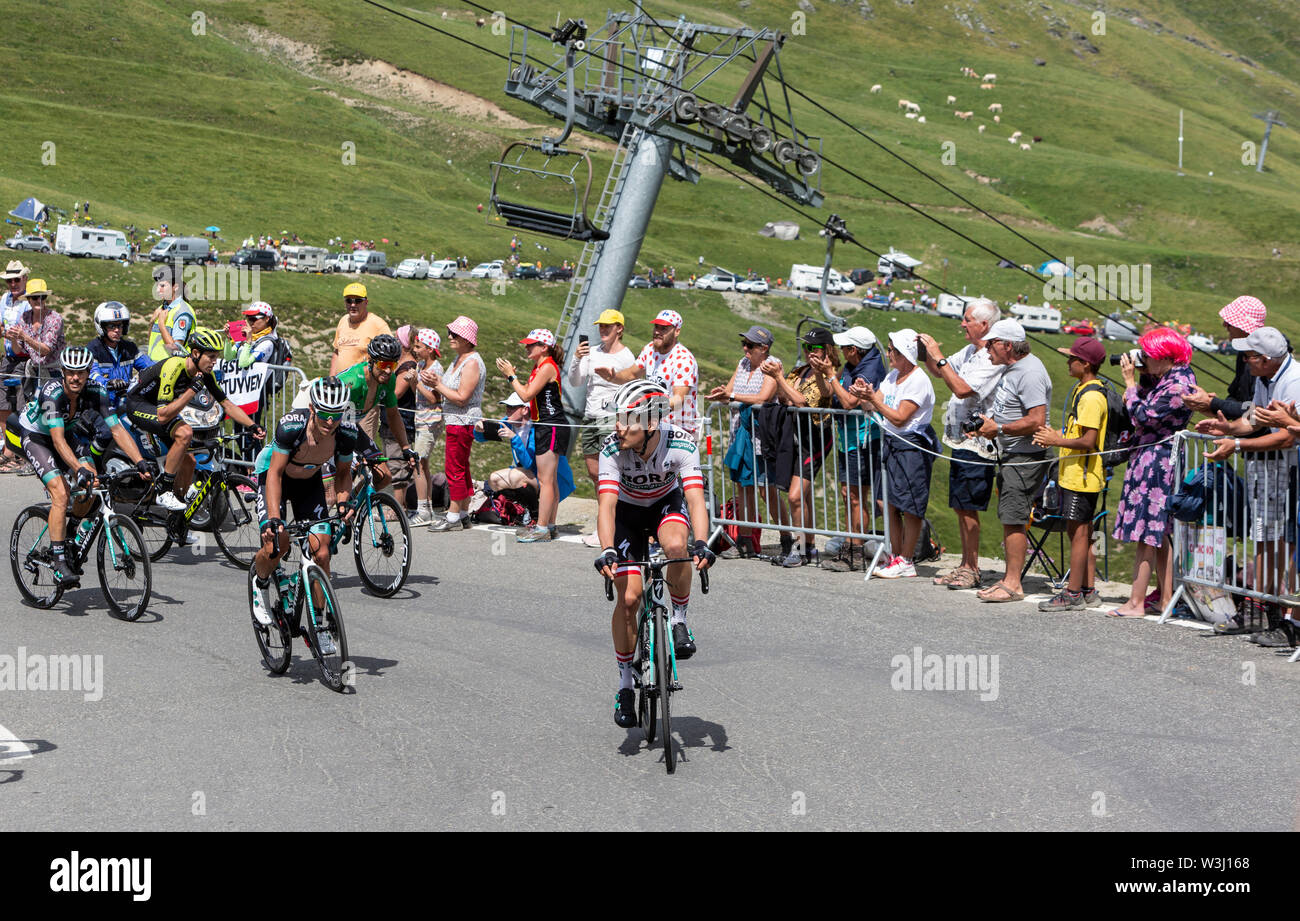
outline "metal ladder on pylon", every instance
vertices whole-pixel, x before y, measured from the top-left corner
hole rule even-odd
[[[626,165],[640,140],[643,129],[629,122],[626,126],[614,155],[612,164],[592,219],[595,226],[608,231],[613,212],[622,193]],[[586,276],[605,241],[592,240],[586,243],[574,271],[569,291],[555,331],[557,341],[564,342],[568,332],[568,328],[574,317],[580,315],[585,297]]]

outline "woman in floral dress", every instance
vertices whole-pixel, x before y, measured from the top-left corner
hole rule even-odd
[[[1145,597],[1154,566],[1158,571],[1158,582],[1162,604],[1172,596],[1171,546],[1172,524],[1170,501],[1174,486],[1173,434],[1186,427],[1192,412],[1183,398],[1197,386],[1189,364],[1192,356],[1191,343],[1172,329],[1162,327],[1143,334],[1138,344],[1144,356],[1140,386],[1134,364],[1128,355],[1122,356],[1120,366],[1126,387],[1124,397],[1135,431],[1118,508],[1114,536],[1117,540],[1138,543],[1131,593],[1128,602],[1111,612],[1112,616],[1140,617],[1145,614]]]

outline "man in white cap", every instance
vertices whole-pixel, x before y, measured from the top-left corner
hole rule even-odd
[[[1199,387],[1184,397],[1185,404],[1197,412],[1213,416],[1221,412],[1228,419],[1236,419],[1241,417],[1254,389],[1254,377],[1242,353],[1238,351],[1233,379],[1229,385],[1226,397],[1222,398]],[[1261,300],[1250,296],[1239,296],[1218,311],[1230,340],[1243,339],[1266,324],[1267,309]]]
[[[1262,326],[1245,337],[1232,340],[1233,348],[1245,359],[1255,380],[1252,406],[1265,408],[1263,413],[1253,410],[1232,421],[1223,415],[1197,423],[1197,431],[1221,436],[1205,459],[1215,461],[1227,459],[1236,451],[1246,454],[1246,483],[1250,498],[1250,538],[1257,542],[1256,569],[1257,589],[1266,594],[1286,594],[1292,577],[1291,541],[1296,530],[1296,495],[1297,481],[1296,438],[1284,427],[1271,427],[1264,431],[1260,423],[1285,422],[1273,414],[1279,406],[1292,405],[1300,398],[1300,366],[1292,358],[1286,338],[1274,327]],[[1251,641],[1266,646],[1295,646],[1299,635],[1289,613],[1284,621],[1277,605],[1270,603],[1265,607],[1270,630],[1251,636]]]
[[[997,468],[998,516],[1003,526],[1006,567],[1003,579],[977,594],[981,601],[996,603],[1024,600],[1021,578],[1028,547],[1028,527],[1033,506],[1049,472],[1045,448],[1034,444],[1033,436],[1041,426],[1049,424],[1049,411],[1052,395],[1051,379],[1041,361],[1031,354],[1025,331],[1018,321],[1011,319],[1000,319],[988,330],[985,339],[992,363],[1007,367],[994,393],[991,413],[983,416],[983,423],[976,433],[987,439],[996,438],[1001,462]]]
[[[957,516],[961,546],[961,561],[955,569],[935,577],[933,582],[955,589],[980,588],[981,578],[979,567],[980,515],[987,510],[992,496],[995,469],[989,462],[994,456],[990,444],[962,429],[973,413],[987,415],[991,413],[994,394],[1007,366],[993,364],[985,340],[991,328],[1002,316],[997,304],[986,297],[969,301],[964,310],[961,325],[968,344],[949,358],[945,358],[937,341],[926,333],[918,338],[925,351],[924,363],[930,374],[940,379],[954,395],[947,403],[943,419],[943,440],[952,450],[949,472],[949,504]]]
[[[864,381],[877,388],[887,375],[875,335],[867,327],[855,326],[832,336],[834,344],[840,348],[844,364],[838,376],[832,373],[832,362],[822,353],[809,353],[809,363],[824,376],[832,392],[832,408],[864,409],[862,414],[847,421],[837,418],[835,431],[837,476],[849,511],[849,519],[844,530],[866,534],[875,514],[868,519],[863,510],[863,487],[869,484],[879,502],[882,464],[882,434],[878,425],[871,420],[860,396],[850,391],[856,381]],[[822,568],[828,571],[843,572],[852,571],[860,564],[865,571],[867,561],[862,556],[863,538],[850,538],[839,543],[839,552],[822,560]]]
[[[620,384],[642,377],[651,378],[670,390],[670,413],[663,422],[685,429],[694,441],[698,431],[698,365],[693,355],[679,340],[683,319],[676,311],[665,309],[654,318],[652,340],[642,350],[631,367],[617,372],[608,367],[594,367],[595,373],[609,381]]]

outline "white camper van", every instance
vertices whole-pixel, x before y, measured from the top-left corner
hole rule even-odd
[[[1044,304],[1039,306],[1027,305],[1013,305],[1009,310],[1027,332],[1061,333],[1061,311]]]
[[[888,253],[880,256],[878,260],[877,269],[878,274],[899,279],[908,279],[913,277],[913,270],[922,265],[922,261],[914,258],[905,253],[896,251],[891,247]]]
[[[795,290],[820,291],[822,282],[823,266],[803,264],[793,264],[790,269],[789,280],[790,287]],[[856,286],[853,282],[832,268],[829,273],[827,281],[827,294],[844,294],[852,292]]]
[[[323,272],[326,258],[330,255],[328,250],[323,248],[303,245],[286,245],[281,248],[281,253],[283,257],[286,270],[302,272]]]
[[[55,245],[55,251],[73,257],[96,257],[106,259],[119,259],[129,256],[131,248],[123,231],[74,225],[60,224],[57,229]]]
[[[959,296],[942,293],[938,295],[936,307],[939,316],[961,319],[964,315],[965,308],[976,297]]]
[[[160,262],[205,263],[209,257],[209,242],[204,238],[167,236],[161,239],[149,252],[149,261]]]

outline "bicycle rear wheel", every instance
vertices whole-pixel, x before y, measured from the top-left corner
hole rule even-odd
[[[652,690],[655,680],[655,667],[649,635],[651,619],[644,615],[639,621],[636,645],[637,653],[641,658],[641,685],[638,697],[638,725],[645,731],[647,744],[653,744],[656,735],[657,701]]]
[[[102,592],[111,611],[117,616],[130,621],[136,621],[145,611],[151,595],[151,565],[140,529],[132,519],[114,514],[108,516],[97,543],[97,569]]]
[[[346,670],[350,668],[345,631],[336,594],[329,579],[322,570],[313,565],[308,568],[301,599],[306,608],[305,625],[311,649],[321,670],[324,683],[333,690],[341,692],[351,683],[350,675]],[[321,634],[327,634],[333,640],[334,652],[327,655],[321,653]]]
[[[214,488],[211,499],[213,514],[212,530],[218,545],[227,558],[240,567],[251,566],[254,556],[262,544],[256,508],[257,494],[257,483],[242,474],[227,473]]]
[[[255,583],[255,571],[250,564],[248,578],[249,608],[256,640],[265,664],[271,673],[276,675],[283,674],[290,664],[292,643],[275,574],[272,575],[271,589],[270,593],[274,607],[272,612],[273,624],[263,626],[252,612]]]
[[[381,597],[388,597],[400,590],[408,577],[411,565],[411,538],[410,527],[403,509],[393,497],[382,493],[374,493],[358,512],[353,524],[353,547],[358,573],[364,584]]]
[[[655,626],[655,663],[656,681],[661,708],[662,734],[664,747],[666,771],[670,774],[675,772],[676,758],[671,732],[670,703],[672,688],[671,633],[668,628],[667,612],[663,606],[655,605],[653,614]]]
[[[48,527],[48,507],[32,506],[21,511],[13,526],[10,543],[10,560],[15,583],[27,603],[38,608],[48,609],[58,602],[63,592],[63,587],[56,582],[52,567],[53,558]]]

